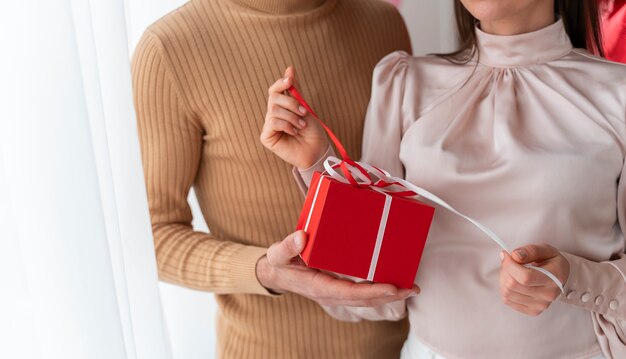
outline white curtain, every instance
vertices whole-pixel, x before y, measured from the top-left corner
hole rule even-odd
[[[0,248],[0,358],[61,358],[65,359],[104,358],[167,358],[171,356],[160,304],[155,263],[131,92],[128,39],[124,0],[17,0],[3,3],[0,9]]]

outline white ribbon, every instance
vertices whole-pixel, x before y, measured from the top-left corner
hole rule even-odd
[[[385,197],[385,202],[382,213],[374,249],[368,273],[367,280],[373,281],[376,270],[384,236],[388,219],[389,213],[391,207],[392,201],[392,196],[386,193],[381,192]]]
[[[479,222],[467,216],[455,209],[445,201],[434,194],[401,178],[391,176],[388,172],[374,167],[366,163],[356,162],[365,170],[383,181],[392,183],[396,182],[401,184],[404,188],[396,190],[396,192],[409,190],[417,194],[417,196],[424,198],[444,208],[466,220],[479,229],[510,255],[511,251],[504,241],[497,236],[494,232]],[[324,166],[329,176],[340,182],[350,184],[348,180],[333,168],[342,162],[341,160],[332,156],[325,159]],[[370,178],[354,167],[347,164],[348,169],[359,185],[371,186],[371,188],[378,190]],[[544,268],[539,267],[526,263],[525,267],[536,270],[544,274],[554,282],[563,293],[564,287],[560,280],[553,274]],[[393,194],[393,190],[384,189],[384,191]],[[370,267],[370,272],[373,278],[372,267]],[[379,237],[382,242],[381,234],[379,230]]]

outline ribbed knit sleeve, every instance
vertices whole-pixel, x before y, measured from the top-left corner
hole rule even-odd
[[[203,128],[195,121],[193,113],[180,95],[174,74],[171,70],[166,52],[157,36],[147,30],[141,40],[134,55],[132,67],[134,95],[145,175],[159,274],[162,280],[190,288],[218,293],[243,293],[270,294],[257,280],[255,268],[257,262],[265,253],[265,248],[221,240],[209,234],[195,231],[191,227],[192,216],[187,197],[198,171],[203,139]]]

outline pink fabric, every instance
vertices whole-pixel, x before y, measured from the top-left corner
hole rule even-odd
[[[437,210],[416,280],[422,291],[417,297],[382,308],[326,308],[330,314],[344,320],[401,318],[407,308],[413,337],[446,358],[591,358],[603,350],[607,357],[626,358],[623,330],[626,317],[626,266],[624,232],[626,228],[626,181],[622,181],[626,143],[626,66],[606,61],[572,47],[561,21],[536,32],[513,36],[492,36],[477,29],[480,56],[479,64],[456,65],[438,57],[415,57],[395,52],[381,61],[374,72],[372,96],[366,120],[362,161],[386,169],[436,194],[456,208],[490,228],[513,248],[531,243],[548,242],[566,254],[572,268],[565,295],[537,318],[520,314],[500,302],[498,274],[500,266],[499,247],[458,217],[443,210]]]

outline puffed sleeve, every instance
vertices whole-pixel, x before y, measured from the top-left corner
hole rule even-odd
[[[400,159],[400,145],[404,129],[412,120],[406,116],[405,87],[409,61],[412,56],[400,51],[392,53],[381,60],[374,70],[371,97],[366,117],[362,147],[362,157],[361,161],[389,171],[393,176],[404,177],[404,169]]]
[[[563,253],[570,265],[570,274],[565,286],[565,293],[560,297],[560,301],[587,309],[591,312],[597,338],[605,356],[609,358],[626,358],[626,257],[623,249],[613,260],[602,262],[596,262],[567,253]],[[617,201],[618,223],[623,237],[626,230],[626,165],[622,170],[618,184]]]

